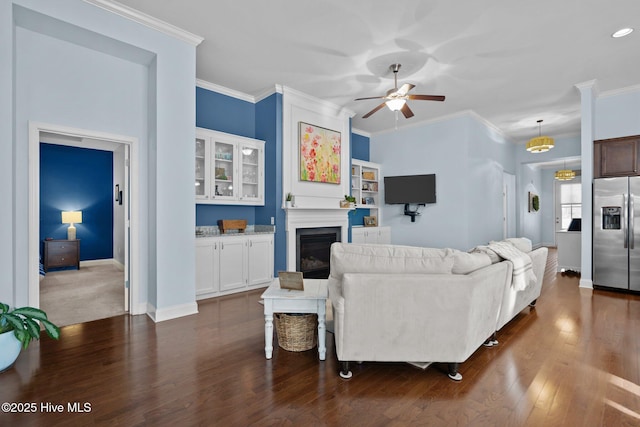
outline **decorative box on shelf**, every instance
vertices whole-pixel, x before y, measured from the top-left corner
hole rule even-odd
[[[244,233],[247,226],[247,220],[235,219],[237,220],[218,220],[218,226],[220,230],[221,234],[225,234],[229,230],[237,230],[241,233]]]

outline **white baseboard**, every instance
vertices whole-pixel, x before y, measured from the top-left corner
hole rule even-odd
[[[192,303],[183,304],[165,308],[158,309],[150,303],[147,303],[147,314],[155,323],[199,313],[198,312],[198,307],[195,301]]]
[[[586,279],[581,279],[579,283],[579,286],[580,288],[593,289],[593,284],[592,280]]]

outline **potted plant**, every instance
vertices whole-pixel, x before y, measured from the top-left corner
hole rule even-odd
[[[288,208],[292,206],[293,196],[291,192],[288,192],[286,195],[286,200],[285,198],[286,203],[286,207]]]
[[[344,207],[348,207],[352,208],[355,207],[356,198],[353,196],[349,195],[345,195],[345,197],[344,201],[346,206]]]
[[[31,307],[24,307],[11,310],[7,304],[0,303],[0,372],[1,372],[11,367],[19,355],[21,348],[26,349],[32,340],[40,338],[40,326],[38,320],[43,327],[46,333],[53,339],[59,339],[60,335],[60,329],[55,325],[49,321],[45,312],[39,309]]]

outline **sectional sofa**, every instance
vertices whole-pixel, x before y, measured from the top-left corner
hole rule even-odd
[[[541,247],[535,255],[538,275],[522,290],[512,289],[514,264],[490,253],[490,246],[477,248],[469,253],[450,249],[423,248],[393,245],[376,245],[333,243],[331,250],[331,273],[328,281],[329,295],[333,309],[336,356],[342,365],[340,375],[344,378],[352,377],[348,362],[438,362],[447,364],[449,377],[455,380],[463,378],[458,371],[459,364],[466,360],[481,346],[495,343],[495,333],[520,311],[520,307],[534,302],[540,294],[547,250]]]

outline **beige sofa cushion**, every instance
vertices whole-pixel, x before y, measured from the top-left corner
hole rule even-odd
[[[395,273],[410,274],[451,274],[454,261],[451,249],[422,248],[416,247],[393,245],[374,245],[341,243],[337,242],[332,245],[331,256],[331,276],[341,281],[343,273],[382,273],[391,274]]]
[[[479,252],[475,252],[469,253],[457,250],[452,250],[454,261],[452,269],[452,274],[467,274],[474,271],[492,264],[492,261],[490,257],[487,253]]]

